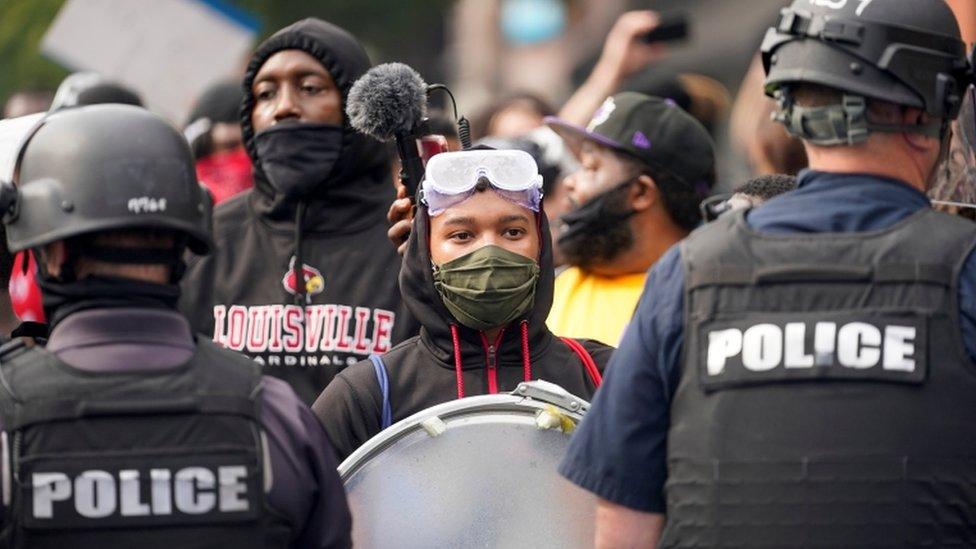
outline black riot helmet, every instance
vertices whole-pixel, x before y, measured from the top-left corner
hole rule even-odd
[[[188,144],[180,133],[161,118],[141,108],[127,105],[105,104],[67,109],[47,115],[23,145],[19,154],[17,186],[4,181],[0,194],[9,249],[15,252],[98,232],[129,229],[152,229],[169,230],[186,237],[187,246],[195,253],[206,254],[211,248],[211,201],[204,188],[199,185]],[[143,261],[133,252],[132,263],[154,261]]]
[[[780,107],[777,117],[793,135],[817,144],[826,145],[852,144],[866,140],[870,131],[911,132],[941,137],[949,121],[957,118],[965,91],[973,79],[972,63],[967,54],[956,18],[944,0],[794,0],[791,6],[782,10],[778,24],[767,32],[761,48],[767,76],[766,93],[779,99]],[[941,121],[930,125],[902,126],[872,124],[865,116],[866,104],[871,98],[903,106],[918,108]],[[827,87],[844,93],[841,104],[822,107],[799,107],[792,104],[790,87],[803,84]]]

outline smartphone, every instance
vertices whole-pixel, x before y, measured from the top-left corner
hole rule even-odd
[[[689,18],[686,13],[677,12],[675,13],[660,14],[660,24],[653,30],[642,37],[642,40],[646,43],[656,43],[675,42],[684,40],[688,38],[690,34],[690,23]]]

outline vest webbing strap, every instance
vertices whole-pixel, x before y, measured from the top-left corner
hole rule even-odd
[[[163,399],[151,398],[128,401],[81,401],[73,399],[55,399],[30,402],[16,405],[8,430],[21,429],[35,424],[94,417],[152,415],[199,414],[228,415],[242,416],[257,420],[255,402],[249,398],[226,395],[201,395],[190,397]]]
[[[876,269],[862,266],[827,265],[807,264],[787,264],[756,268],[752,266],[736,265],[718,265],[696,268],[690,275],[690,290],[710,286],[743,286],[770,283],[805,282],[923,283],[951,287],[952,275],[950,269],[942,265],[925,264],[892,263],[879,265]]]

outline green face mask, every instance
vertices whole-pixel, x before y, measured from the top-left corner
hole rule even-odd
[[[523,315],[533,307],[536,283],[540,272],[539,266],[531,259],[496,246],[489,245],[434,268],[433,277],[435,287],[449,312],[463,325],[476,330],[484,330],[504,326]]]

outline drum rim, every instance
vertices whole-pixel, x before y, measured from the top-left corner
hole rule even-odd
[[[344,484],[374,457],[411,433],[423,429],[422,422],[435,416],[446,422],[457,417],[482,413],[510,413],[514,412],[535,413],[549,406],[555,406],[563,413],[570,417],[578,424],[582,419],[588,407],[587,401],[565,392],[571,397],[570,401],[580,404],[576,410],[570,409],[559,401],[538,398],[531,390],[537,382],[521,383],[512,393],[474,396],[442,403],[416,413],[392,425],[366,442],[346,458],[337,468],[341,480]]]

